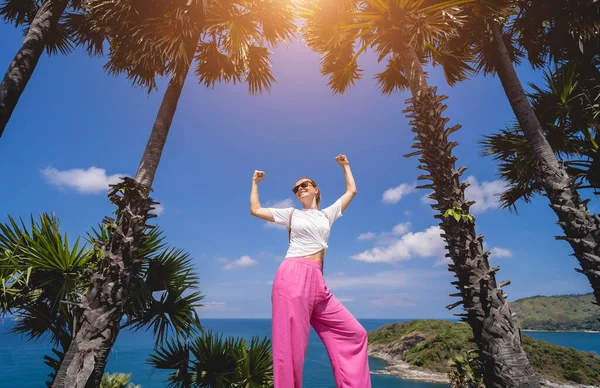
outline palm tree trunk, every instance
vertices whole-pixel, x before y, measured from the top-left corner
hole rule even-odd
[[[447,243],[447,255],[453,262],[448,269],[456,274],[457,281],[452,282],[460,292],[452,295],[463,299],[447,307],[451,309],[462,304],[467,314],[456,314],[471,326],[484,368],[484,380],[487,387],[540,387],[539,383],[535,376],[522,346],[519,330],[513,319],[509,305],[501,288],[508,282],[497,285],[495,275],[499,268],[491,268],[488,261],[489,251],[483,250],[483,235],[477,236],[474,220],[468,217],[469,208],[474,202],[465,200],[464,191],[469,183],[460,183],[459,178],[467,168],[454,169],[456,158],[450,152],[458,143],[448,141],[448,136],[461,127],[457,125],[446,129],[445,125],[449,119],[440,116],[446,107],[441,103],[447,96],[437,96],[435,87],[429,87],[418,56],[412,47],[406,47],[406,56],[408,60],[403,62],[405,76],[409,79],[412,98],[406,101],[409,106],[405,111],[411,119],[412,131],[417,134],[413,147],[421,150],[405,156],[421,155],[419,169],[428,171],[430,175],[422,175],[417,178],[433,182],[419,187],[434,190],[430,197],[437,201],[431,208],[440,212],[434,217],[441,220],[440,226],[445,234],[441,235]],[[447,210],[463,213],[458,221],[453,217],[444,216]]]
[[[170,128],[187,72],[183,72],[184,76],[171,79],[163,99],[135,179],[126,178],[108,192],[112,202],[117,204],[119,208],[116,226],[112,231],[109,242],[100,246],[104,253],[104,260],[101,266],[101,270],[93,275],[88,295],[84,296],[80,306],[84,311],[76,336],[65,356],[52,388],[90,388],[99,386],[109,354],[117,338],[123,316],[123,307],[128,297],[131,280],[135,275],[141,263],[135,260],[137,248],[145,235],[146,221],[155,215],[147,214],[155,203],[148,196]],[[194,57],[190,56],[187,66],[188,71]],[[106,223],[110,224],[115,221],[107,218]],[[118,196],[123,188],[124,196]]]
[[[172,79],[169,83],[159,110],[150,136],[136,174],[135,180],[144,186],[151,187],[155,176],[168,135],[181,93],[183,86],[184,80],[179,81]]]
[[[555,237],[568,241],[572,248],[582,268],[576,270],[586,275],[592,287],[597,304],[600,304],[600,219],[597,215],[592,216],[587,208],[587,200],[581,200],[573,179],[558,162],[544,134],[540,124],[526,96],[506,49],[499,26],[492,19],[489,23],[493,35],[494,45],[497,51],[499,60],[497,71],[507,97],[527,140],[530,144],[538,167],[536,177],[543,187],[550,202],[550,206],[558,216],[560,225],[565,235]]]
[[[22,45],[10,65],[0,85],[0,138],[17,104],[19,99],[36,67],[40,57],[44,50],[47,37],[55,31],[53,31],[70,0],[50,0],[44,2],[37,12],[29,28]]]

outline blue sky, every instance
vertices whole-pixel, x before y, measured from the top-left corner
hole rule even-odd
[[[372,56],[362,57],[363,77],[345,96],[335,95],[327,88],[327,80],[319,75],[319,58],[299,40],[274,49],[273,70],[277,82],[270,92],[251,98],[245,85],[220,85],[208,90],[191,75],[187,79],[154,184],[154,197],[163,204],[158,221],[171,245],[183,248],[193,256],[206,304],[198,310],[201,318],[269,318],[271,282],[287,248],[287,232],[249,215],[249,193],[253,170],[264,170],[267,178],[258,186],[262,206],[288,206],[295,201],[290,187],[299,176],[311,176],[321,187],[324,207],[332,204],[345,190],[343,171],[333,158],[340,153],[348,155],[359,193],[333,228],[325,261],[325,277],[330,289],[357,318],[449,318],[452,313],[443,308],[453,301],[452,275],[443,261],[443,247],[430,206],[423,199],[426,191],[412,189],[419,173],[416,160],[402,157],[410,151],[413,135],[402,112],[408,93],[381,96],[372,77],[383,68]],[[43,56],[0,142],[0,174],[4,182],[0,195],[0,222],[6,222],[8,215],[27,217],[53,211],[61,218],[61,230],[72,238],[83,234],[113,210],[106,197],[107,184],[121,175],[134,176],[167,83],[159,81],[159,90],[148,95],[145,90],[132,87],[124,77],[107,76],[102,69],[105,59],[88,57],[79,49],[69,56]],[[487,248],[492,250],[491,263],[501,267],[496,280],[510,279],[513,283],[505,289],[511,301],[526,296],[592,292],[586,278],[573,270],[578,265],[567,244],[552,237],[561,233],[546,198],[537,198],[532,205],[521,204],[519,216],[497,208],[496,195],[502,189],[493,159],[481,157],[477,140],[511,123],[513,116],[498,79],[480,76],[450,89],[438,68],[430,69],[430,83],[449,96],[446,115],[464,127],[451,138],[461,143],[455,150],[459,166],[468,166],[469,198],[479,201],[472,209],[477,218],[477,231],[484,234]],[[6,69],[22,41],[22,31],[0,24],[0,67]],[[524,65],[517,70],[523,82],[540,82],[541,74]]]

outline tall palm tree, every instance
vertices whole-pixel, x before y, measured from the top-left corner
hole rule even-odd
[[[192,64],[196,61],[196,77],[209,88],[220,82],[247,82],[251,95],[268,90],[274,78],[271,73],[268,46],[289,38],[293,30],[293,17],[290,3],[285,0],[262,0],[250,2],[239,0],[190,0],[171,2],[156,0],[141,2],[134,0],[89,0],[86,4],[94,33],[107,36],[110,48],[109,61],[106,67],[110,73],[124,73],[137,84],[153,88],[156,76],[167,76],[170,80],[134,180],[126,178],[110,190],[109,197],[118,207],[117,220],[106,220],[115,226],[111,231],[109,242],[100,246],[104,253],[104,258],[93,278],[88,292],[79,303],[83,315],[92,318],[84,320],[62,363],[53,387],[83,388],[90,381],[100,381],[108,351],[114,342],[123,311],[129,297],[130,285],[139,262],[133,259],[143,239],[147,221],[152,215],[147,214],[154,204],[149,195],[185,79]]]
[[[467,23],[461,31],[460,36],[450,45],[462,52],[468,51],[477,53],[472,59],[477,70],[487,73],[497,74],[524,136],[529,144],[534,163],[536,180],[543,189],[550,202],[550,206],[559,218],[558,222],[565,235],[556,238],[566,240],[570,245],[582,269],[576,269],[587,277],[592,287],[597,303],[600,303],[600,243],[599,220],[592,216],[587,208],[587,200],[582,200],[577,190],[574,177],[569,175],[563,166],[558,161],[518,77],[513,64],[519,57],[520,51],[513,45],[514,39],[512,32],[504,28],[512,9],[511,0],[476,0],[473,6],[466,11],[470,13]],[[583,29],[571,31],[583,45],[587,39],[598,39],[585,34]]]
[[[75,44],[85,44],[89,53],[98,54],[102,52],[101,37],[86,35],[85,17],[79,13],[82,0],[1,0],[0,5],[0,17],[18,27],[24,25],[28,29],[23,42],[10,65],[0,85],[0,137],[1,137],[20,98],[44,50],[51,54],[55,54],[59,51],[64,54],[70,53]]]
[[[451,309],[462,304],[467,314],[459,314],[472,328],[485,370],[485,381],[487,387],[535,387],[539,386],[522,346],[519,332],[501,288],[509,282],[496,283],[495,275],[499,268],[491,268],[488,261],[489,252],[483,250],[483,235],[476,234],[474,217],[468,213],[473,202],[465,200],[464,191],[468,184],[459,180],[466,168],[455,169],[456,157],[452,156],[452,150],[458,143],[448,141],[449,135],[459,129],[459,125],[445,127],[448,120],[441,116],[446,107],[442,102],[446,97],[437,94],[435,87],[429,87],[422,63],[429,61],[443,65],[447,81],[453,83],[466,77],[469,71],[461,57],[443,52],[444,44],[464,21],[456,6],[470,1],[453,1],[437,2],[418,0],[366,0],[362,2],[343,0],[321,0],[306,5],[301,13],[306,23],[302,30],[308,45],[322,55],[322,73],[329,76],[329,84],[335,93],[343,93],[361,75],[356,58],[369,47],[387,64],[385,71],[375,76],[383,93],[390,94],[397,90],[409,90],[413,97],[405,102],[410,105],[405,111],[416,134],[414,147],[419,150],[406,156],[420,155],[418,168],[428,172],[417,179],[433,182],[419,187],[434,190],[430,197],[437,202],[431,206],[436,210],[451,261],[449,268],[458,279],[453,283],[460,291],[452,296],[461,297],[460,301],[447,307]]]
[[[183,342],[179,339],[167,343],[161,346],[150,356],[149,363],[159,369],[165,369],[174,371],[167,378],[168,387],[179,388],[197,387],[228,388],[256,387],[264,388],[273,387],[273,365],[270,340],[266,337],[262,339],[254,336],[249,343],[242,339],[229,337],[225,339],[220,335],[207,331],[197,338]]]
[[[528,94],[536,115],[543,126],[544,133],[556,156],[564,166],[568,174],[574,178],[577,190],[593,189],[595,195],[600,194],[600,152],[599,147],[600,135],[597,131],[598,108],[579,82],[580,76],[575,72],[576,66],[564,65],[552,73],[544,72],[545,86],[531,85],[535,92]],[[517,211],[516,202],[521,199],[528,203],[536,195],[543,193],[543,188],[537,180],[535,165],[531,162],[534,158],[532,154],[532,150],[519,125],[515,124],[495,134],[487,136],[481,143],[484,147],[484,154],[493,156],[499,163],[500,174],[508,184],[508,188],[501,196],[501,206]]]
[[[56,217],[43,214],[37,222],[32,217],[30,229],[10,217],[8,224],[0,224],[0,269],[2,275],[0,315],[10,314],[18,318],[11,332],[23,334],[29,339],[38,339],[48,334],[52,347],[52,355],[44,355],[45,363],[54,370],[50,376],[53,381],[61,362],[74,337],[80,329],[84,318],[77,309],[78,295],[85,293],[93,279],[92,272],[100,266],[101,252],[94,246],[97,241],[108,241],[107,227],[94,230],[87,236],[92,246],[85,244],[81,247],[79,237],[71,247],[67,235],[61,234],[59,222]],[[200,329],[199,320],[195,310],[203,297],[198,290],[198,280],[190,256],[181,250],[167,247],[160,230],[152,229],[138,252],[143,263],[134,275],[130,290],[131,295],[124,309],[124,317],[119,328],[129,327],[133,330],[152,329],[158,346],[170,332],[193,333]],[[52,381],[46,384],[51,387]]]

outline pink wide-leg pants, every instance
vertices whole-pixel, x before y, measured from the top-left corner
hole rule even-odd
[[[323,342],[327,350],[335,378],[337,388],[371,388],[367,349],[367,332],[352,314],[338,301],[325,284],[320,263],[304,257],[286,258],[279,267],[272,286],[272,334],[274,373],[274,388],[302,388],[302,374],[309,333],[310,324]]]

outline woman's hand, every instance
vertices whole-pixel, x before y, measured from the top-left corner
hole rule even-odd
[[[345,155],[341,154],[337,156],[336,155],[335,160],[342,166],[350,165],[349,164],[348,160]]]
[[[253,175],[252,180],[253,183],[257,183],[263,180],[265,176],[265,175],[264,171],[255,170]]]

